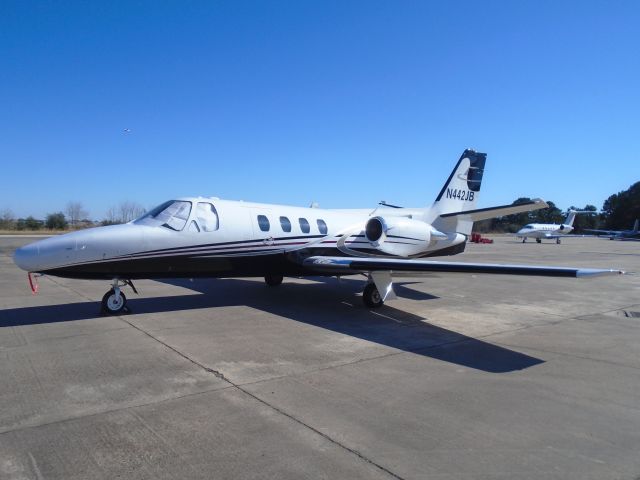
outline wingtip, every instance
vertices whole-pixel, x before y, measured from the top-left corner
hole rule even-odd
[[[576,277],[582,278],[585,277],[590,277],[612,275],[624,275],[628,273],[622,270],[608,269],[581,269],[576,272]]]
[[[536,204],[538,204],[542,207],[540,208],[545,208],[549,207],[548,203],[545,200],[541,198],[535,198],[531,200]]]

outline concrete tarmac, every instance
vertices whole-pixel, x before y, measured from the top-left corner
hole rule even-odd
[[[282,287],[267,288],[261,279],[136,281],[140,296],[126,288],[131,314],[113,317],[99,315],[99,302],[109,282],[42,278],[38,295],[31,295],[25,274],[12,263],[11,252],[30,238],[0,238],[0,479],[317,479],[640,479],[640,276],[627,275],[588,279],[439,274],[419,279],[397,279],[398,299],[373,312],[364,308],[360,296],[364,281],[357,279],[286,279]],[[614,268],[640,272],[640,242],[622,242],[591,238],[566,238],[562,244],[522,242],[498,236],[494,245],[472,245],[451,260]]]

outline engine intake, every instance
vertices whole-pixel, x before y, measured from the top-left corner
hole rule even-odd
[[[429,223],[405,217],[390,217],[386,218],[378,216],[369,219],[366,224],[364,232],[366,240],[377,249],[385,253],[393,255],[406,257],[422,253],[428,250],[429,246],[440,238],[447,236],[435,230]]]
[[[374,217],[369,220],[366,225],[365,230],[365,235],[368,241],[373,243],[379,241],[386,229],[386,226],[383,221],[382,217]]]

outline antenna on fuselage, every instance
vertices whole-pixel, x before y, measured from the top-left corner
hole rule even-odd
[[[400,209],[398,208],[403,208],[403,207],[387,203],[387,202],[383,200],[379,202],[379,205],[386,206],[391,208],[395,208]]]

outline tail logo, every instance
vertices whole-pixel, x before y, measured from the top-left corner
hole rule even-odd
[[[476,192],[479,192],[483,175],[486,158],[486,154],[467,149],[463,153],[447,181],[436,198],[436,203],[444,198],[451,199],[457,199],[470,202],[474,201]],[[464,160],[468,162],[466,167],[461,165]],[[462,189],[458,187],[467,187]]]

